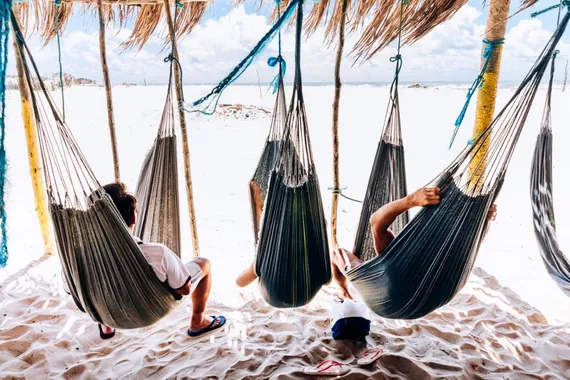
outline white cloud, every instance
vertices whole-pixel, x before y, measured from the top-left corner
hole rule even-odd
[[[480,11],[467,5],[450,21],[434,29],[431,33],[415,44],[403,48],[404,65],[401,75],[403,81],[471,81],[478,73],[480,60],[481,42],[485,27]],[[180,41],[179,47],[186,83],[215,83],[224,77],[250,50],[271,26],[270,22],[265,16],[247,13],[243,6],[238,6],[222,17],[203,21],[191,34]],[[163,59],[167,54],[162,37],[154,35],[142,51],[121,51],[118,46],[130,34],[128,30],[119,31],[111,29],[107,33],[107,52],[112,81],[116,83],[133,82],[163,83],[167,80],[168,68]],[[550,37],[551,32],[545,29],[541,21],[522,19],[508,31],[504,47],[502,79],[512,81],[521,80]],[[97,32],[68,29],[62,39],[64,71],[76,76],[102,80]],[[336,46],[328,47],[323,43],[322,29],[313,36],[303,41],[302,69],[305,82],[332,82]],[[389,57],[395,54],[395,43],[369,61],[353,66],[353,57],[344,57],[342,75],[344,82],[386,82],[391,80],[395,66],[389,62]],[[269,82],[275,74],[275,69],[267,66],[267,58],[277,54],[277,43],[274,39],[241,78],[241,82],[257,82],[257,71],[263,82]],[[29,43],[38,65],[46,76],[58,72],[57,47],[54,41],[42,49],[38,37],[32,37]],[[287,80],[292,80],[292,69],[294,65],[294,31],[290,29],[283,32],[283,55],[287,61],[289,70]],[[561,43],[559,47],[565,60],[570,50],[570,45]],[[346,44],[346,54],[356,41],[357,36],[351,36]]]

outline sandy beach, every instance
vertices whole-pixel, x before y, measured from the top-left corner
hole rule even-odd
[[[185,333],[190,313],[189,299],[158,324],[144,329],[121,331],[111,341],[100,340],[96,324],[78,310],[62,289],[58,257],[42,256],[43,246],[35,213],[17,91],[7,93],[7,144],[9,161],[7,206],[11,257],[7,268],[0,270],[0,379],[85,378],[281,379],[306,378],[302,369],[331,358],[352,367],[345,379],[426,379],[430,378],[483,379],[570,378],[570,300],[557,288],[544,269],[533,234],[529,189],[531,156],[542,113],[545,91],[540,89],[512,161],[502,193],[497,201],[499,214],[480,251],[469,283],[450,304],[419,320],[401,321],[374,317],[366,347],[382,347],[385,355],[369,367],[358,367],[355,360],[362,356],[365,346],[332,339],[329,309],[336,300],[337,287],[325,287],[313,302],[302,308],[281,310],[270,307],[260,298],[256,283],[240,291],[234,284],[235,278],[254,257],[247,188],[269,126],[268,113],[245,106],[242,111],[190,117],[190,138],[198,230],[202,254],[212,261],[213,291],[207,313],[229,317],[225,328],[200,338],[191,338]],[[452,159],[470,138],[474,104],[469,110],[452,150],[447,150],[453,124],[463,104],[467,86],[438,85],[423,89],[402,88],[400,94],[409,190],[425,185]],[[340,119],[341,186],[350,197],[363,198],[389,94],[386,86],[350,85],[343,88]],[[133,191],[140,166],[153,140],[164,101],[166,86],[114,87],[119,152],[124,181]],[[75,86],[67,91],[67,121],[101,183],[112,182],[113,175],[103,88]],[[309,124],[326,216],[330,215],[331,157],[330,113],[333,86],[305,86],[305,93]],[[567,197],[569,150],[564,147],[570,135],[565,123],[570,94],[557,87],[553,96],[554,160],[554,187],[557,227],[562,247],[570,246],[567,231],[570,227],[570,201]],[[258,86],[233,86],[224,94],[223,103],[272,108],[274,98],[269,94],[261,98]],[[361,204],[341,199],[339,213],[339,240],[341,246],[351,249]],[[192,256],[186,203],[181,204],[183,259]],[[191,99],[206,92],[207,86],[188,86],[185,97]],[[497,107],[504,105],[514,90],[509,87],[500,88]]]

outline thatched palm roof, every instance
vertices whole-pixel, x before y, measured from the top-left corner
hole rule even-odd
[[[133,32],[123,44],[124,48],[135,47],[141,49],[156,29],[161,20],[165,17],[163,10],[165,0],[102,0],[105,19],[108,24],[113,24],[123,27],[129,22],[133,20]],[[46,44],[56,36],[56,24],[55,15],[57,14],[60,30],[64,30],[73,13],[79,10],[85,16],[92,17],[97,15],[97,0],[61,0],[60,6],[55,6],[53,0],[30,0],[29,2],[18,4],[23,25],[35,32],[39,32],[42,38]],[[179,8],[177,20],[177,37],[190,33],[203,16],[210,1],[206,0],[180,0],[179,2],[184,4],[184,8]],[[170,41],[169,33],[165,33],[166,42]],[[33,25],[29,25],[30,19],[34,19]],[[173,5],[176,0],[169,0]],[[77,2],[81,6],[74,6]]]
[[[360,37],[354,47],[353,52],[357,58],[368,59],[397,38],[399,28],[401,0],[348,0],[347,17],[348,33],[362,30]],[[129,21],[134,20],[132,35],[122,44],[124,48],[135,47],[141,49],[155,31],[163,16],[163,0],[102,0],[107,23],[123,27]],[[466,4],[469,0],[408,0],[408,5],[404,7],[402,36],[404,44],[411,44],[423,37],[433,29],[451,18]],[[32,27],[34,31],[38,31],[46,43],[55,37],[56,27],[54,15],[57,10],[60,29],[64,29],[72,14],[78,7],[73,7],[73,3],[80,3],[84,6],[79,7],[85,15],[94,15],[97,10],[97,0],[61,0],[60,7],[55,7],[53,0],[30,0],[30,2],[19,5],[22,9],[23,24],[27,25],[28,16],[32,15],[36,21]],[[342,19],[341,9],[343,0],[320,0],[316,2],[307,1],[306,6],[311,8],[306,21],[306,31],[308,35],[315,33],[320,26],[324,27],[325,40],[329,43],[335,42],[339,25]],[[177,26],[177,37],[190,33],[205,13],[209,0],[179,0],[186,5],[179,10]],[[537,3],[540,0],[522,0],[521,11]],[[260,4],[274,4],[274,0],[255,0]],[[282,0],[282,8],[286,7],[290,0]],[[251,0],[235,0],[236,4]],[[170,40],[166,32],[166,43]],[[176,0],[168,0],[173,4]]]
[[[348,33],[362,31],[352,53],[359,59],[368,59],[384,48],[398,37],[400,18],[400,6],[403,0],[348,0],[346,20],[348,28]],[[407,0],[408,5],[404,6],[403,18],[402,39],[403,44],[411,44],[422,38],[437,26],[451,19],[463,6],[467,4],[469,0]],[[306,6],[311,8],[306,21],[305,30],[308,35],[313,34],[319,26],[323,26],[326,42],[331,43],[336,41],[339,25],[342,19],[341,9],[343,0],[320,0],[316,2],[307,1]],[[535,4],[540,0],[522,0],[519,11],[526,9]],[[259,0],[260,6],[266,3],[274,4],[272,0]],[[282,0],[284,8],[290,0]],[[245,2],[247,0],[235,0],[239,3]],[[481,2],[485,5],[485,0]]]

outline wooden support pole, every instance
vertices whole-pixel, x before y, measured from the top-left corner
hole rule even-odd
[[[332,109],[333,114],[332,127],[333,151],[333,187],[331,211],[331,236],[333,249],[338,248],[337,231],[338,204],[340,187],[339,172],[339,142],[338,133],[340,97],[342,85],[340,75],[341,65],[344,47],[346,15],[348,6],[348,0],[343,0],[341,6],[341,17],[338,34],[338,43],[335,66],[335,91]]]
[[[475,123],[473,133],[473,138],[477,137],[489,126],[493,119],[494,115],[499,78],[503,45],[499,44],[494,46],[486,71],[483,76],[485,82],[478,92]],[[488,41],[496,41],[504,38],[508,21],[510,5],[510,0],[491,0],[489,3],[489,10],[486,25],[485,39]],[[475,183],[483,184],[483,178],[476,180],[485,174],[485,170],[489,143],[491,139],[485,139],[482,145],[481,149],[475,149],[476,154],[469,168],[469,177],[474,176]],[[481,58],[481,65],[482,67],[487,58]],[[482,53],[485,49],[487,45],[483,44]]]
[[[98,0],[99,31],[99,43],[104,85],[106,90],[107,110],[110,135],[112,150],[114,169],[115,180],[120,182],[120,177],[119,160],[117,144],[115,128],[115,123],[112,98],[112,92],[107,62],[106,52],[105,23],[105,19],[103,11],[103,5],[102,0]]]
[[[183,151],[184,168],[186,184],[187,199],[190,221],[190,226],[194,258],[200,255],[198,236],[197,232],[196,217],[193,195],[193,188],[191,174],[189,144],[187,130],[186,115],[181,106],[184,98],[179,65],[174,62],[174,77],[177,100]],[[174,58],[178,61],[178,56],[174,23],[170,11],[170,4],[169,0],[163,0],[166,14],[166,18],[173,49],[172,53]]]
[[[22,111],[22,117],[25,131],[30,172],[34,194],[35,206],[44,243],[44,252],[50,254],[54,254],[49,219],[48,206],[44,178],[43,169],[40,164],[40,156],[36,125],[30,98],[27,81],[24,72],[23,65],[18,46],[14,39],[15,58],[18,77],[18,85],[21,97]]]

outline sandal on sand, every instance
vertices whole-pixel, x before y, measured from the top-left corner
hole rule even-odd
[[[116,330],[112,330],[114,331],[110,333],[104,333],[102,329],[102,325],[100,324],[98,324],[99,330],[100,338],[106,340],[106,339],[110,339],[114,337],[116,332]]]
[[[213,318],[211,323],[206,327],[198,330],[194,330],[188,329],[188,335],[192,337],[196,337],[217,329],[223,326],[226,322],[226,318],[223,316],[210,316]],[[218,325],[214,326],[217,321],[219,321]]]
[[[334,376],[339,376],[345,374],[350,371],[350,367],[344,366],[340,363],[334,360],[327,360],[322,362],[322,363],[315,367],[306,367],[303,372],[308,375]]]
[[[380,357],[383,353],[383,349],[381,348],[373,348],[371,349],[367,349],[364,353],[364,357],[363,357],[357,361],[357,364],[361,366],[365,366],[370,364],[372,363]]]

